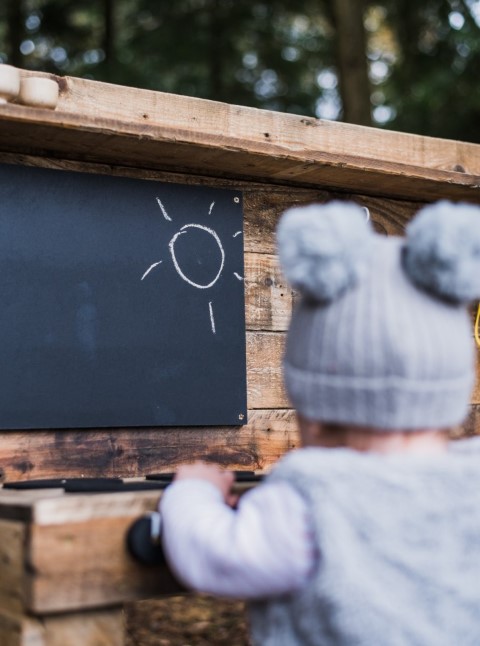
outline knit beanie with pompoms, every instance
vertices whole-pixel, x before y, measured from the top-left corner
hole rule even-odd
[[[408,225],[405,238],[389,237],[376,234],[365,217],[365,210],[355,204],[338,202],[291,209],[282,216],[277,233],[280,263],[287,280],[302,296],[294,312],[288,334],[284,364],[285,384],[292,404],[301,414],[312,420],[394,430],[445,428],[460,423],[466,415],[474,379],[474,348],[471,324],[466,305],[480,296],[480,207],[443,201],[423,208]]]

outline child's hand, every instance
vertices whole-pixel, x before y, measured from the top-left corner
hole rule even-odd
[[[210,482],[220,490],[225,501],[230,505],[230,490],[234,481],[234,473],[226,471],[214,464],[197,461],[192,464],[181,465],[177,470],[174,480],[197,479],[204,480]]]

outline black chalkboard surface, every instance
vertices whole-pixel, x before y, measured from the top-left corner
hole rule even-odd
[[[241,194],[236,191],[11,165],[0,165],[0,427],[6,429],[173,425],[236,425],[246,423],[246,388],[242,216]]]

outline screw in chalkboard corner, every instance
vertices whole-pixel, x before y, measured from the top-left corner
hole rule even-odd
[[[244,413],[243,415],[242,413],[238,415],[238,418],[241,422],[244,418]]]
[[[238,204],[240,202],[240,198],[238,197],[234,197],[234,202]]]

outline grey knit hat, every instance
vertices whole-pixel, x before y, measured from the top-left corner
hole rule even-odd
[[[353,203],[333,202],[328,204],[291,209],[284,214],[278,226],[278,244],[280,261],[285,276],[302,297],[294,312],[288,334],[284,368],[287,391],[293,406],[308,419],[386,429],[444,428],[460,423],[466,415],[474,379],[474,343],[466,303],[480,297],[480,207],[442,202],[424,208],[408,226],[406,238],[387,237],[376,234],[365,217],[365,211]]]

